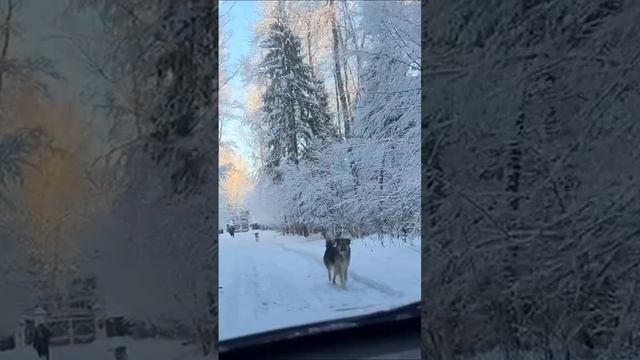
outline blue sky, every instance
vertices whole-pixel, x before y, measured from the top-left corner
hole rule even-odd
[[[219,14],[229,14],[228,25],[225,29],[231,33],[228,45],[229,51],[228,73],[231,73],[238,65],[241,59],[249,55],[251,48],[251,41],[253,37],[253,27],[259,18],[259,2],[246,0],[234,1],[228,0],[220,3]],[[240,121],[232,120],[223,131],[223,138],[232,141],[238,150],[247,160],[250,166],[252,166],[250,142],[252,138],[250,130],[241,124]],[[242,79],[242,75],[238,74],[229,82],[233,99],[241,104],[245,104],[246,94],[245,86]]]

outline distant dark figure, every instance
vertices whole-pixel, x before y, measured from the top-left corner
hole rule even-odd
[[[27,320],[26,325],[25,334],[26,340],[26,344],[28,345],[32,345],[33,347],[34,341],[36,328],[33,322]]]
[[[234,226],[230,226],[228,230],[229,233],[234,239],[235,235],[234,237],[235,231]]]
[[[407,229],[404,227],[402,227],[400,231],[401,232],[396,235],[396,238],[400,239],[401,237],[403,241],[406,241],[408,233]]]
[[[259,233],[257,232],[254,233],[255,241],[258,242],[259,240]]]
[[[48,360],[50,359],[50,355],[49,351],[51,334],[50,330],[43,324],[39,324],[36,329],[34,336],[33,346],[37,353],[39,358],[44,358]]]
[[[115,348],[114,353],[115,360],[128,360],[127,349],[125,346],[119,346]]]

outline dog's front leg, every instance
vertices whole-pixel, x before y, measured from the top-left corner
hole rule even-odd
[[[344,272],[344,287],[346,290],[346,284],[348,280],[348,269],[349,268],[345,267]]]
[[[344,289],[346,289],[346,281],[344,268],[340,268],[339,271],[339,272],[341,287]]]

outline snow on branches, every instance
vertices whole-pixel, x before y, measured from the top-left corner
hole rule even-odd
[[[637,185],[639,155],[635,141],[640,134],[637,122],[638,110],[637,55],[639,4],[631,2],[491,1],[439,1],[429,2],[425,43],[430,56],[423,74],[432,86],[425,88],[426,109],[425,150],[428,154],[426,202],[430,226],[426,228],[424,287],[430,290],[424,296],[430,313],[425,313],[425,350],[429,358],[450,358],[500,348],[511,358],[520,350],[533,349],[582,358],[608,357],[618,358],[626,348],[638,342],[630,335],[637,332],[637,302],[638,254],[636,217],[640,208]]]
[[[363,74],[356,74],[362,81],[359,92],[350,98],[357,99],[353,130],[345,140],[320,135],[312,144],[311,151],[298,162],[276,163],[277,180],[275,184],[264,183],[256,188],[248,201],[258,208],[261,202],[279,205],[283,216],[294,222],[320,227],[340,228],[356,237],[371,233],[392,234],[420,231],[420,51],[419,2],[372,2],[363,7],[360,29],[368,40],[366,47],[357,49],[359,57],[363,59]],[[272,129],[270,139],[279,138],[286,134],[286,124]],[[286,100],[282,92],[267,92],[267,99],[271,102]],[[271,216],[269,221],[276,223],[284,219]],[[267,63],[278,62],[267,57]],[[282,119],[279,112],[273,118]]]

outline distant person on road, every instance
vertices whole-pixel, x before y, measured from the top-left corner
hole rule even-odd
[[[235,236],[234,237],[235,230],[233,225],[231,225],[228,230],[230,235],[234,238]]]
[[[49,351],[51,334],[50,330],[42,323],[37,326],[34,336],[33,346],[37,353],[39,358],[44,358],[48,360],[50,359],[50,355]]]
[[[33,322],[26,322],[25,336],[26,342],[27,345],[31,345],[33,346],[35,340],[35,334],[36,328]]]

